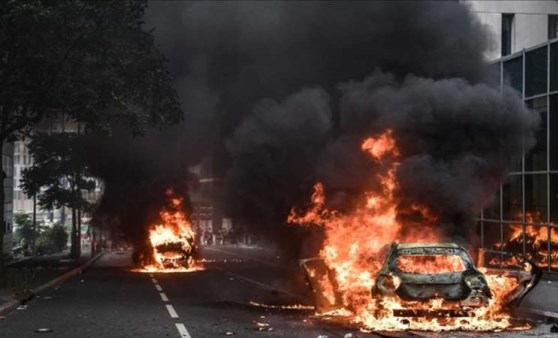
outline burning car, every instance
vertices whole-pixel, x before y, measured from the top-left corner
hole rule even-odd
[[[150,226],[147,233],[148,237],[140,250],[135,253],[135,262],[142,267],[139,271],[144,272],[188,272],[202,269],[204,267],[196,260],[197,248],[196,233],[185,212],[183,205],[184,198],[180,197],[176,197],[172,189],[168,189],[166,193],[170,200],[168,204],[162,208],[159,214],[161,223]]]
[[[181,241],[169,242],[157,245],[154,249],[159,262],[161,263],[164,269],[189,268],[194,261],[194,257],[196,249],[193,238],[185,238]]]
[[[452,304],[452,308],[459,307],[459,311],[453,310],[449,311],[437,310],[435,314],[443,316],[464,314],[464,309],[487,305],[492,295],[485,277],[475,266],[472,259],[464,248],[454,243],[443,243],[425,244],[405,243],[405,244],[392,244],[387,253],[385,262],[378,274],[372,293],[373,297],[398,297],[405,309],[398,309],[394,311],[394,316],[407,316],[420,315],[427,310],[418,311],[411,309],[415,303],[436,299],[443,299],[443,302]]]
[[[538,282],[542,275],[541,269],[527,259],[520,256],[507,253],[481,249],[479,253],[479,263],[483,267],[477,267],[465,248],[455,243],[395,243],[385,248],[385,259],[370,290],[370,298],[377,306],[376,310],[381,313],[387,310],[381,306],[385,301],[393,307],[388,310],[394,317],[465,317],[476,316],[476,309],[487,308],[497,303],[509,308],[516,306]],[[335,272],[330,270],[320,256],[299,261],[314,292],[317,311],[324,313],[330,313],[343,307],[343,296],[337,285]],[[510,269],[509,263],[504,270],[497,266],[484,267],[487,255],[496,255],[516,263],[518,269]],[[497,285],[493,280],[499,276],[505,276],[505,280],[513,280],[513,287],[507,287],[507,291],[491,290],[490,284]],[[488,259],[493,264],[496,259]]]
[[[445,243],[447,227],[439,224],[439,213],[420,201],[401,203],[401,186],[397,179],[401,155],[392,131],[388,129],[363,141],[360,147],[379,165],[374,174],[377,185],[374,189],[365,191],[350,210],[339,210],[328,207],[325,186],[320,182],[316,183],[308,206],[301,210],[293,206],[286,221],[315,231],[321,239],[320,247],[306,252],[316,252],[317,256],[299,260],[314,297],[316,312],[321,318],[358,325],[360,329],[389,331],[412,330],[432,331],[453,330],[482,331],[504,330],[515,326],[511,311],[537,283],[542,274],[536,265],[524,257],[507,253],[480,250],[476,267],[466,249],[455,243]],[[401,222],[409,215],[418,215],[412,225]],[[493,255],[492,259],[484,254]]]

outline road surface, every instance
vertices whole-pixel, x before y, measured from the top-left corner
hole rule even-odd
[[[275,255],[265,249],[206,247],[201,251],[207,262],[206,270],[187,273],[151,274],[131,271],[130,252],[108,253],[86,272],[53,289],[48,290],[27,304],[26,308],[13,311],[0,321],[0,337],[35,337],[44,335],[54,337],[221,337],[225,336],[252,337],[343,337],[350,332],[355,337],[474,337],[479,335],[471,333],[454,333],[436,334],[404,332],[400,333],[364,333],[322,322],[312,317],[312,310],[282,310],[251,305],[250,301],[265,304],[310,304],[302,283],[291,282],[285,276],[293,274]],[[541,336],[558,337],[556,333],[550,334],[550,324],[541,324],[530,331],[494,333],[485,336],[516,337]]]

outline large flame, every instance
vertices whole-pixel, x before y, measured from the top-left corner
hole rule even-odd
[[[333,210],[328,210],[325,206],[324,186],[320,183],[315,184],[310,207],[305,213],[292,209],[287,222],[311,226],[318,226],[323,228],[325,236],[322,249],[319,254],[329,270],[334,272],[333,283],[328,280],[328,276],[322,274],[319,278],[319,293],[332,305],[341,303],[341,307],[321,315],[348,318],[365,330],[429,330],[433,331],[450,330],[500,330],[510,326],[510,316],[502,310],[504,299],[517,285],[516,279],[506,276],[486,275],[488,283],[493,295],[488,305],[474,310],[473,316],[458,320],[450,320],[435,318],[402,319],[394,315],[394,310],[416,306],[404,305],[396,297],[378,300],[371,297],[371,289],[375,284],[377,275],[383,264],[384,258],[381,254],[386,245],[396,242],[405,243],[431,243],[443,241],[441,237],[435,230],[436,218],[425,206],[419,205],[412,206],[413,211],[421,214],[428,223],[404,229],[397,218],[397,202],[395,192],[398,186],[395,175],[400,155],[391,129],[378,136],[366,139],[362,144],[362,150],[367,152],[378,165],[379,170],[376,177],[380,188],[374,191],[367,192],[359,206],[349,214],[342,214]],[[402,256],[401,264],[405,265],[408,269],[417,272],[439,273],[463,270],[462,261],[450,256],[423,257]],[[432,310],[449,308],[444,299],[435,299],[415,305]],[[308,268],[310,276],[318,274],[314,269]],[[450,305],[456,309],[460,309],[460,305]],[[339,292],[336,296],[332,283]]]
[[[558,229],[552,225],[548,228],[548,224],[538,225],[529,225],[523,226],[520,224],[510,224],[508,237],[501,243],[496,243],[495,247],[500,250],[517,253],[523,253],[523,248],[525,245],[525,256],[534,261],[540,268],[548,268],[549,266],[554,269],[558,269]],[[541,223],[539,214],[526,212],[525,217],[526,223]],[[495,265],[516,265],[513,259],[509,259],[498,261],[491,262]]]
[[[149,244],[151,248],[151,256],[146,259],[146,263],[141,270],[143,272],[186,272],[199,270],[203,268],[199,261],[194,260],[195,242],[195,233],[192,228],[191,224],[186,217],[183,206],[183,197],[174,197],[173,189],[168,189],[167,194],[170,199],[170,204],[159,213],[162,223],[151,226],[148,234]]]

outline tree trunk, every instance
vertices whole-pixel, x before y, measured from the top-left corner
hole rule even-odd
[[[71,255],[73,258],[77,258],[77,250],[76,235],[77,231],[76,214],[76,209],[72,207],[71,209],[72,211],[72,223],[71,242]]]
[[[32,246],[32,250],[34,256],[36,253],[36,242],[37,236],[36,217],[36,194],[34,194],[33,197],[33,231]]]
[[[94,256],[96,252],[96,227],[93,226],[92,223],[90,223],[89,228],[89,232],[91,235],[90,247],[91,257],[95,257]]]
[[[5,199],[4,180],[6,179],[7,175],[4,170],[3,163],[3,157],[0,161],[1,169],[0,180],[1,184],[0,203],[0,267],[3,266],[4,252],[4,239],[6,227],[6,220],[4,219],[5,213],[4,209],[5,203],[4,205]],[[0,150],[3,144],[0,143]]]
[[[77,250],[76,248],[77,253],[77,257],[80,258],[81,256],[81,208],[78,208],[77,211]]]
[[[102,220],[99,225],[99,252],[103,251],[104,249],[103,232],[103,226],[104,222]]]

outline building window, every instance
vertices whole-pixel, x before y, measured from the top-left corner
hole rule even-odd
[[[525,58],[525,96],[528,97],[547,92],[547,47],[545,46],[531,51],[527,52]]]
[[[490,65],[490,75],[495,84],[497,84],[499,87],[501,84],[501,62],[497,62]]]
[[[550,170],[558,170],[558,94],[554,94],[556,95],[551,95],[549,101],[550,105],[549,110],[549,132]]]
[[[503,212],[503,216],[504,220],[513,220],[520,221],[522,218],[522,179],[521,175],[509,175],[505,183],[502,188]]]
[[[550,49],[550,91],[554,91],[558,90],[558,42],[555,42],[551,44]]]
[[[547,97],[543,96],[527,101],[527,107],[531,109],[534,114],[539,114],[541,121],[540,125],[535,135],[536,143],[529,153],[525,158],[525,171],[547,171],[547,103]]]
[[[504,84],[508,85],[515,89],[522,95],[523,89],[523,57],[518,57],[504,62],[503,66],[504,76]]]
[[[512,49],[512,36],[513,22],[514,14],[502,14],[502,34],[501,48],[502,56],[509,55]]]
[[[491,203],[486,206],[483,212],[483,217],[484,219],[488,219],[499,220],[500,218],[500,190],[499,188],[491,202]]]
[[[527,174],[525,177],[525,202],[526,222],[545,223],[547,219],[547,178],[546,174]]]
[[[550,180],[549,184],[550,194],[550,222],[555,224],[558,223],[558,174],[550,174]]]
[[[553,39],[558,37],[558,15],[549,15],[548,18],[548,39]]]

